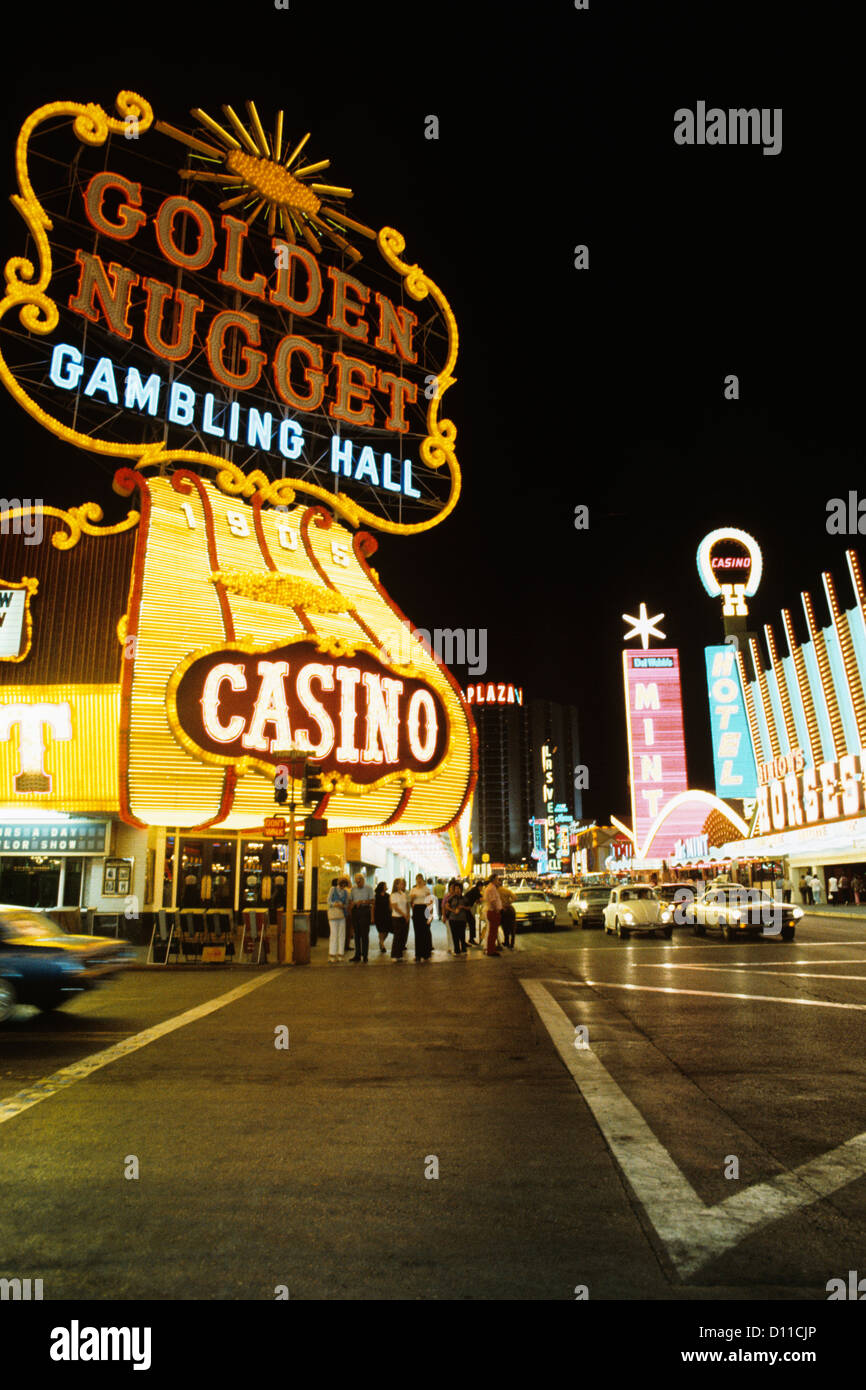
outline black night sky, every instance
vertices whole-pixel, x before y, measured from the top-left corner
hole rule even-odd
[[[289,132],[310,130],[332,162],[329,176],[356,189],[352,214],[403,231],[408,253],[442,286],[456,314],[462,342],[446,412],[457,424],[464,493],[455,516],[419,539],[382,538],[375,563],[386,586],[418,627],[487,628],[489,676],[577,706],[590,782],[583,809],[600,820],[627,811],[620,615],[645,601],[681,654],[691,784],[711,787],[712,771],[702,647],[723,638],[719,604],[705,596],[694,565],[698,542],[713,527],[729,523],[754,533],[765,552],[764,580],[751,616],[780,630],[779,608],[789,605],[804,636],[798,593],[807,586],[825,623],[819,572],[831,568],[844,606],[851,606],[843,550],[857,540],[826,534],[827,501],[861,485],[862,176],[859,48],[829,7],[741,3],[614,4],[596,0],[582,13],[568,0],[531,6],[344,6],[297,0],[281,12],[268,0],[224,7],[158,0],[146,6],[40,6],[33,40],[6,61],[0,149],[5,190],[14,192],[14,140],[22,120],[40,103],[62,97],[112,106],[121,87],[142,92],[168,120],[185,125],[189,109],[254,100],[264,113],[284,106]],[[0,402],[4,442],[2,493],[66,505],[96,499],[116,518],[126,507],[110,490],[110,466],[58,443],[3,393]],[[783,146],[775,157],[753,147],[680,147],[673,142],[674,111],[701,101],[721,107],[783,108]],[[22,247],[21,223],[7,203],[2,229],[4,260]],[[724,400],[724,377],[739,376],[740,400]],[[574,246],[588,244],[590,269],[574,269]],[[425,116],[439,116],[440,139],[424,139]],[[589,506],[589,531],[573,527],[577,504]]]

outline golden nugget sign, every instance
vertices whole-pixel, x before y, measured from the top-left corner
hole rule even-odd
[[[333,506],[352,522],[405,533],[427,529],[452,511],[460,490],[454,424],[439,417],[441,397],[453,382],[458,330],[444,294],[419,267],[401,260],[405,240],[392,228],[372,229],[343,210],[352,190],[319,180],[330,161],[308,158],[307,135],[289,140],[280,111],[267,134],[255,105],[247,101],[245,122],[227,105],[222,122],[196,109],[194,132],[156,119],[146,99],[122,91],[114,119],[93,103],[56,102],[40,108],[23,124],[16,150],[19,194],[11,199],[32,233],[36,255],[9,259],[0,316],[0,374],[11,393],[42,425],[81,448],[130,460],[147,469],[177,462],[219,470],[244,497],[271,483],[274,502],[291,504],[296,488]],[[358,242],[375,243],[357,276]],[[57,178],[57,167],[71,170],[68,182]]]
[[[429,771],[441,761],[447,745],[447,718],[441,698],[422,681],[387,672],[373,651],[356,651],[353,659],[322,656],[318,644],[302,638],[265,654],[234,644],[188,658],[171,679],[168,692],[168,710],[193,751],[207,761],[227,765],[264,764],[268,772],[285,760],[283,750],[294,747],[307,752],[325,772],[348,773],[357,784],[371,784],[398,767]]]

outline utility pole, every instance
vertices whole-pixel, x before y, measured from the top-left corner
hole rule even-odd
[[[306,775],[306,751],[292,746],[285,748],[273,748],[273,753],[282,760],[274,779],[274,795],[276,804],[283,805],[289,800],[289,842],[288,887],[285,914],[284,960],[288,963],[292,960],[293,950],[294,919],[297,897],[297,866],[295,820],[295,810],[296,806],[295,787],[296,780],[304,780]]]

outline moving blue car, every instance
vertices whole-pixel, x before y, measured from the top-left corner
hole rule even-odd
[[[20,906],[0,904],[0,1022],[8,1017],[19,1003],[33,1005],[42,1010],[53,1010],[82,992],[91,989],[123,968],[136,954],[129,942],[92,936],[69,934],[38,910]]]

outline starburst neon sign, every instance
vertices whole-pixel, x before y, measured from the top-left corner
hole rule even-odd
[[[665,639],[665,633],[655,626],[666,615],[662,613],[655,614],[652,618],[648,617],[646,604],[641,602],[638,619],[628,614],[622,614],[623,621],[633,625],[630,631],[625,634],[624,639],[626,641],[635,636],[639,637],[644,650],[648,649],[650,636],[654,636],[660,639]]]

